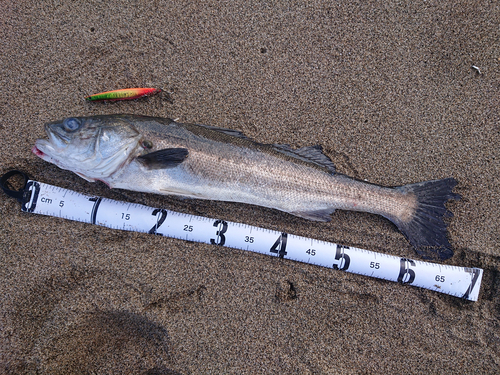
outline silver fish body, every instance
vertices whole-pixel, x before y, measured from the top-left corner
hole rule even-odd
[[[102,116],[71,118],[47,124],[46,130],[50,140],[37,140],[33,152],[45,160],[72,171],[90,181],[101,180],[111,187],[152,193],[181,195],[194,198],[238,202],[273,208],[312,220],[329,221],[331,213],[336,209],[363,211],[381,215],[392,221],[407,237],[418,252],[427,257],[437,254],[444,259],[454,254],[446,237],[446,226],[441,218],[448,213],[444,205],[448,199],[458,198],[451,190],[456,183],[452,178],[390,188],[362,182],[334,172],[333,163],[323,154],[318,146],[294,150],[285,145],[266,145],[255,142],[236,131],[201,125],[181,124],[169,119],[129,115],[106,115]]]

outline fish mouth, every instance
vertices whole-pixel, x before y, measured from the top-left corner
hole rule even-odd
[[[31,150],[33,154],[34,154],[42,159],[46,161],[52,162],[54,160],[51,156],[51,154],[56,151],[55,150],[52,146],[48,140],[42,139],[38,139],[35,143]]]
[[[42,151],[35,145],[32,149],[32,153],[41,158],[44,159],[44,157],[47,155]]]
[[[31,151],[37,156],[46,161],[52,162],[56,161],[54,157],[61,151],[61,147],[57,147],[60,145],[64,147],[65,145],[64,140],[60,139],[57,135],[49,131],[47,131],[49,139],[40,139],[36,140],[34,145]]]
[[[37,156],[43,159],[43,160],[50,161],[54,160],[53,156],[59,153],[64,148],[68,145],[68,140],[63,137],[51,128],[50,124],[46,124],[45,128],[48,139],[40,139],[36,140],[35,144],[31,151]]]

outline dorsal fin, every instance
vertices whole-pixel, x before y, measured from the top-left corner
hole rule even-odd
[[[322,167],[326,168],[332,174],[336,172],[336,169],[334,164],[329,157],[324,154],[320,145],[310,146],[303,147],[299,149],[293,149],[288,145],[273,144],[276,150],[290,156],[298,158],[305,161],[310,162]]]
[[[199,129],[206,129],[210,131],[214,131],[224,135],[237,138],[239,140],[225,140],[243,147],[256,148],[266,152],[272,151],[270,152],[278,153],[289,158],[296,159],[294,160],[308,163],[328,172],[333,174],[337,171],[333,163],[327,156],[323,154],[321,146],[319,145],[303,147],[299,149],[292,149],[290,145],[272,144],[264,144],[256,142],[240,131],[212,126],[199,124],[178,124],[179,126],[183,126],[193,133],[206,137],[214,138],[210,137],[210,133],[204,134]]]
[[[231,129],[218,127],[214,126],[200,124],[196,124],[197,126],[201,126],[205,128],[223,133],[232,136],[239,138],[246,139],[250,139],[250,138],[240,131],[235,130]]]

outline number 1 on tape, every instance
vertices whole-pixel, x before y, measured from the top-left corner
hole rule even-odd
[[[69,190],[30,180],[26,186],[28,193],[22,203],[22,211],[52,216],[99,225],[115,229],[142,232],[256,252],[363,275],[412,285],[459,297],[477,302],[483,270],[478,268],[459,267],[419,261],[326,242],[247,225],[191,215],[98,197],[91,197]]]

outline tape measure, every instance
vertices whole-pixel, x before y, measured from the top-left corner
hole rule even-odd
[[[474,301],[478,299],[483,270],[479,268],[472,268],[444,265],[404,258],[323,241],[234,222],[197,216],[99,197],[85,195],[66,189],[27,179],[26,175],[17,171],[10,171],[1,178],[2,188],[7,194],[16,198],[22,203],[22,211],[94,224],[114,229],[141,232],[245,250],[363,275],[420,287]],[[25,179],[25,187],[19,191],[12,190],[7,187],[7,179],[16,174],[22,174]]]

